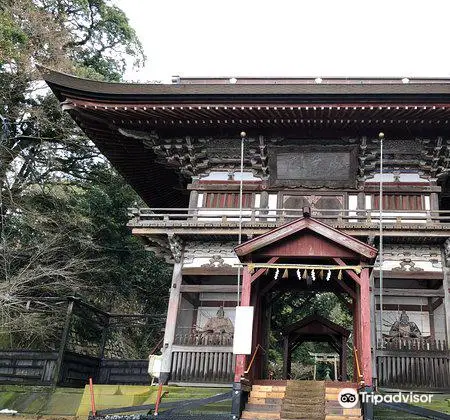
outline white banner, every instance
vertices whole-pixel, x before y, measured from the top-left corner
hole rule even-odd
[[[235,323],[234,337],[233,348],[233,354],[243,354],[247,355],[251,354],[252,348],[252,340],[254,307],[250,306],[236,306]]]

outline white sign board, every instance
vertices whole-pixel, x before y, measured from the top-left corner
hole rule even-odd
[[[237,306],[236,309],[235,322],[234,339],[233,350],[233,354],[242,354],[247,355],[251,354],[252,348],[252,340],[254,307],[250,306]]]
[[[155,378],[159,378],[161,369],[162,356],[160,355],[150,355],[149,358],[149,362],[148,371],[149,375]]]

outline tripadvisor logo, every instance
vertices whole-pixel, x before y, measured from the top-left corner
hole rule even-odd
[[[370,403],[376,405],[380,403],[390,404],[391,403],[405,403],[409,404],[416,403],[431,403],[434,394],[415,394],[411,392],[406,393],[402,392],[391,394],[376,394],[372,392],[362,392],[358,393],[355,389],[348,388],[344,388],[339,392],[338,399],[339,403],[342,407],[347,409],[355,407],[358,403],[360,399],[362,403]]]
[[[338,400],[340,404],[343,408],[351,408],[355,407],[358,403],[358,394],[356,390],[351,388],[344,388],[339,392],[338,399]]]

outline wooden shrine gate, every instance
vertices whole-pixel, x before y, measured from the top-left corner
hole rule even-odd
[[[343,301],[353,313],[353,339],[358,359],[354,366],[359,365],[365,384],[372,385],[372,366],[369,277],[377,252],[375,248],[335,229],[324,223],[309,217],[309,210],[304,208],[304,217],[293,222],[284,225],[236,247],[235,251],[240,260],[244,264],[241,306],[254,306],[254,312],[252,338],[252,347],[253,351],[260,345],[267,346],[270,319],[265,310],[272,289],[291,290],[293,289],[318,292],[332,292],[341,297]],[[250,356],[241,354],[236,357],[234,384],[241,383],[242,378],[251,379],[263,379],[265,362],[260,353],[255,359],[250,371],[246,374]],[[328,273],[328,278],[318,279],[321,269]],[[302,273],[308,272],[308,280]]]

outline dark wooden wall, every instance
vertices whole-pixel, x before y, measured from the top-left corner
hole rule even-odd
[[[55,379],[58,352],[50,352],[17,350],[15,351],[0,351],[0,384],[45,385],[53,385],[56,381],[59,386],[84,387],[88,382],[89,377],[93,378],[95,384],[150,384],[150,378],[147,372],[148,360],[101,359],[94,357],[67,352],[64,353],[59,380]]]
[[[18,350],[20,351],[0,351],[0,384],[47,385],[51,385],[54,381],[55,370],[58,356],[58,352],[46,352]]]
[[[147,359],[139,360],[109,359],[103,359],[101,362],[99,377],[98,382],[105,384],[143,384],[141,385],[149,384],[150,380],[150,376],[147,372],[149,363]]]

